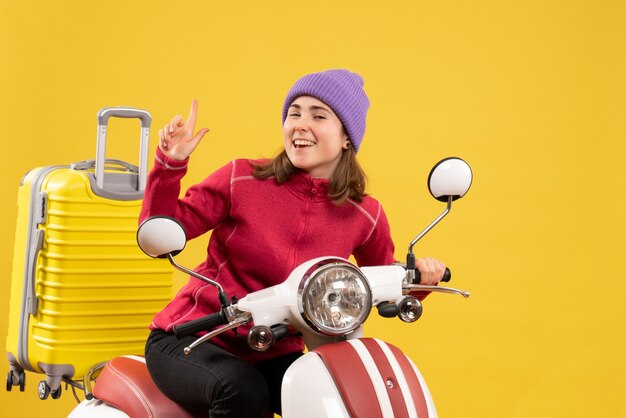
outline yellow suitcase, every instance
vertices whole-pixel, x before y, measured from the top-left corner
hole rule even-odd
[[[104,108],[98,114],[98,134],[96,159],[65,166],[39,167],[27,173],[20,185],[18,193],[18,213],[12,273],[9,326],[6,348],[11,369],[7,377],[7,391],[18,385],[24,391],[25,371],[45,374],[46,378],[39,383],[38,392],[40,398],[61,396],[62,381],[77,387],[94,365],[123,354],[143,354],[148,328],[154,314],[170,300],[172,291],[173,271],[166,260],[151,259],[141,252],[136,243],[137,222],[147,175],[147,158],[151,117],[147,111],[129,108]],[[139,166],[105,158],[106,131],[110,117],[139,118],[141,122],[141,138]]]

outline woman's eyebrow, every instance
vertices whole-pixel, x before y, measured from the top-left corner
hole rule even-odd
[[[331,111],[327,108],[322,106],[314,105],[309,107],[311,108],[309,109],[314,110],[323,110],[329,112]]]
[[[309,110],[315,111],[316,110],[321,110],[325,111],[329,113],[332,113],[330,109],[326,107],[318,105],[311,105],[313,106],[309,106]],[[296,103],[294,103],[290,105],[290,108],[293,108],[292,107],[297,109],[300,110],[302,109],[302,106]]]

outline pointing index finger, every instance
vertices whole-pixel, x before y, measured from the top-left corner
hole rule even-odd
[[[193,99],[192,101],[190,113],[188,119],[188,123],[193,127],[195,127],[197,116],[198,103],[197,99]]]

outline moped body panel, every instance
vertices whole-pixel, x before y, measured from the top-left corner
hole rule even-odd
[[[277,324],[283,324],[295,327],[302,333],[305,344],[310,349],[324,344],[361,337],[362,333],[361,327],[354,330],[351,334],[335,336],[321,334],[312,329],[304,320],[301,308],[298,304],[298,286],[306,276],[306,272],[313,266],[329,258],[351,263],[347,260],[336,257],[321,257],[307,261],[297,267],[283,283],[252,293],[239,300],[238,309],[251,313],[255,325],[264,325],[270,327]],[[364,267],[360,269],[366,277],[372,292],[372,302],[374,306],[383,301],[394,301],[402,297],[402,282],[406,273],[403,267],[395,265],[381,266]]]
[[[313,352],[309,352],[292,364],[284,376],[281,393],[283,418],[321,418],[326,417],[351,418],[330,373],[319,355]]]
[[[68,418],[129,418],[129,415],[118,409],[98,399],[94,399],[90,400],[83,400],[68,416]]]

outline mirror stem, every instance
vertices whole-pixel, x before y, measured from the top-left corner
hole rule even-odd
[[[167,253],[167,257],[169,261],[174,267],[183,272],[210,284],[217,288],[218,292],[218,296],[222,307],[230,306],[230,302],[227,296],[222,287],[219,283],[201,275],[192,270],[189,269],[176,263],[171,253]]]
[[[447,207],[445,211],[437,218],[426,228],[415,238],[410,243],[408,252],[411,254],[413,253],[413,246],[425,235],[437,224],[450,212],[452,204],[453,198],[452,196],[448,196]]]
[[[447,206],[445,211],[440,215],[427,227],[415,238],[412,240],[409,246],[407,255],[406,266],[409,276],[409,283],[412,283],[415,278],[415,273],[416,263],[415,256],[413,250],[414,245],[436,225],[450,212],[453,200],[453,196],[448,196]]]

